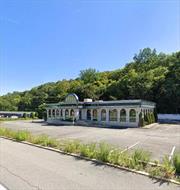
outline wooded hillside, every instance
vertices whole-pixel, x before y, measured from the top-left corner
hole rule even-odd
[[[94,69],[81,70],[78,78],[71,80],[62,80],[60,81],[47,83],[34,88],[28,91],[8,93],[8,94],[0,97],[0,110],[8,110],[15,111],[13,110],[26,111],[38,111],[40,117],[45,103],[57,102],[63,100],[68,93],[76,93],[82,101],[85,98],[92,98],[95,100],[100,99],[105,100],[128,99],[144,99],[153,101],[157,103],[157,109],[159,113],[180,113],[180,51],[169,55],[162,53],[157,54],[156,49],[152,50],[149,48],[145,48],[133,57],[133,62],[127,64],[124,68],[113,71],[99,72]]]

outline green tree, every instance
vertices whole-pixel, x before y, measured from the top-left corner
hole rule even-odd
[[[89,68],[90,69],[82,70],[81,70],[79,75],[81,80],[85,83],[85,84],[95,82],[93,81],[98,80],[98,74],[96,73],[98,73],[95,69]]]

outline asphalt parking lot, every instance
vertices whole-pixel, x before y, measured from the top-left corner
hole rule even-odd
[[[150,151],[152,154],[153,159],[162,159],[163,155],[169,155],[173,152],[180,152],[180,124],[154,124],[150,127],[146,128],[135,128],[117,129],[99,128],[95,127],[73,126],[56,126],[48,125],[45,123],[38,121],[33,122],[31,121],[9,121],[0,123],[0,126],[9,128],[17,130],[26,130],[30,131],[34,134],[46,134],[52,137],[59,139],[78,139],[84,142],[99,142],[104,141],[117,146],[124,151],[128,147],[130,151],[139,148]]]

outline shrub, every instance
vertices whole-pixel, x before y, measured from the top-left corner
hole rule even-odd
[[[33,120],[35,117],[35,112],[31,112],[30,116]]]
[[[155,123],[155,118],[154,113],[151,113],[152,117],[152,123]]]
[[[143,117],[142,116],[142,112],[140,112],[139,117],[139,126],[141,127],[145,126],[145,122]]]
[[[180,174],[180,153],[176,153],[173,158],[173,164],[175,168],[177,174]]]
[[[159,121],[158,120],[158,118],[157,109],[155,107],[154,111],[153,115],[154,113],[155,122]]]
[[[27,118],[27,113],[23,113],[23,118]]]

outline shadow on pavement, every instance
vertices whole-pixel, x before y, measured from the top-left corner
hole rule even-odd
[[[165,181],[161,179],[156,179],[152,177],[148,177],[151,178],[154,184],[160,183],[159,184],[160,187],[162,185],[165,184],[169,185],[171,183],[166,181]]]

